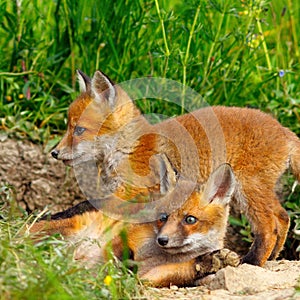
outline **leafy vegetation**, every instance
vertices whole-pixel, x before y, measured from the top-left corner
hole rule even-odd
[[[2,133],[21,138],[27,138],[50,147],[56,143],[66,126],[66,109],[77,93],[75,70],[79,68],[91,76],[96,69],[100,69],[117,82],[142,77],[166,77],[191,87],[200,94],[210,106],[215,104],[257,107],[273,115],[284,125],[300,135],[300,69],[299,62],[300,2],[296,0],[206,0],[202,1],[158,0],[149,1],[135,0],[128,1],[88,0],[0,0],[0,129]],[[20,218],[13,219],[10,212],[5,212],[1,209],[1,221],[0,298],[47,298],[53,288],[60,291],[62,299],[74,298],[102,297],[104,292],[113,297],[114,293],[103,282],[100,272],[95,276],[73,264],[66,251],[64,243],[54,239],[36,248],[18,234],[24,224]],[[292,192],[293,181],[288,177],[285,190],[286,205],[292,218],[292,231],[288,242],[291,249],[296,249],[295,241],[299,241],[300,219],[299,189]],[[182,113],[187,105],[183,98],[181,107],[155,100],[139,101],[139,106],[144,113],[160,113],[166,115],[174,115]],[[248,223],[243,219],[238,222],[245,236],[250,240]],[[9,190],[4,186],[1,193]],[[113,266],[104,266],[106,271]],[[32,276],[34,270],[38,276]]]
[[[0,234],[0,299],[75,299],[131,299],[135,296],[141,296],[140,287],[135,275],[129,271],[122,265],[113,259],[103,265],[88,269],[74,261],[72,257],[72,249],[65,240],[58,239],[54,236],[43,240],[35,245],[33,243],[26,234],[26,226],[33,221],[31,217],[26,216],[26,214],[18,209],[15,204],[13,188],[4,185],[0,190],[0,225],[1,229]]]
[[[247,0],[213,0],[184,2],[179,0],[165,1],[160,0],[150,1],[135,0],[114,2],[110,1],[56,0],[46,2],[38,0],[0,0],[0,40],[2,46],[0,50],[0,108],[1,128],[8,132],[28,137],[37,142],[47,143],[56,134],[60,134],[65,128],[66,109],[76,93],[76,82],[75,71],[78,67],[91,76],[96,69],[100,69],[117,82],[146,76],[165,77],[185,84],[199,92],[209,105],[217,104],[258,107],[275,115],[282,123],[298,133],[300,132],[299,111],[299,36],[299,1],[293,0],[283,1]],[[176,108],[154,101],[139,103],[144,113],[157,112],[172,115],[180,113],[184,108]]]

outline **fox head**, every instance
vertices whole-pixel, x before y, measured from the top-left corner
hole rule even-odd
[[[67,130],[61,141],[51,153],[54,158],[61,160],[67,165],[73,165],[84,162],[89,160],[93,160],[95,153],[95,139],[100,136],[111,135],[120,130],[125,126],[140,113],[130,98],[125,91],[111,81],[104,73],[97,71],[91,79],[78,69],[77,74],[81,93],[75,101],[70,106],[68,112],[68,121]]]
[[[227,164],[222,164],[212,173],[206,183],[200,189],[200,191],[194,191],[183,204],[179,209],[169,213],[161,213],[160,217],[155,226],[156,235],[156,242],[163,252],[174,255],[181,254],[201,255],[209,252],[223,248],[223,240],[225,235],[229,210],[229,204],[236,188],[236,181],[231,167]]]

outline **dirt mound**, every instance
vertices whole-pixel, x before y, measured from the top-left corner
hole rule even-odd
[[[34,210],[41,209],[48,205],[52,212],[56,212],[82,201],[84,197],[78,186],[74,175],[72,169],[66,167],[60,162],[55,161],[48,153],[44,153],[42,147],[31,143],[27,141],[19,141],[3,138],[0,142],[0,186],[7,184],[13,186],[16,194],[16,199],[19,204],[30,213]]]

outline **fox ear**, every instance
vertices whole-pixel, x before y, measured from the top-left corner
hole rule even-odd
[[[165,154],[159,154],[159,158],[160,162],[159,161],[160,169],[160,193],[163,195],[167,194],[167,193],[175,188],[177,181],[177,173],[176,171],[171,164],[168,158]]]
[[[80,90],[80,92],[86,92],[90,90],[91,83],[91,79],[84,73],[82,71],[78,69],[77,72],[77,76],[79,84]]]
[[[203,195],[205,200],[209,203],[217,201],[225,205],[229,203],[234,193],[236,186],[236,182],[234,174],[230,165],[225,163],[219,166],[210,176],[206,184]]]
[[[116,93],[115,88],[111,80],[103,73],[99,71],[96,71],[92,79],[91,86],[91,91],[96,101],[101,102],[104,100],[106,100],[111,108],[113,108],[115,104]]]

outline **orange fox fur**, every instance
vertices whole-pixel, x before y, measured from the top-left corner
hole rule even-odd
[[[59,233],[74,242],[79,244],[75,252],[75,258],[94,264],[107,259],[107,250],[111,248],[116,256],[121,259],[125,251],[130,251],[132,259],[138,263],[138,276],[152,285],[159,286],[167,286],[171,284],[182,285],[190,285],[210,271],[211,267],[209,262],[204,270],[202,262],[208,259],[212,252],[223,248],[223,242],[229,209],[229,203],[235,188],[236,181],[229,165],[220,166],[209,178],[207,183],[201,186],[189,196],[180,209],[173,211],[169,216],[165,212],[168,208],[160,206],[155,207],[158,221],[138,224],[127,223],[104,215],[96,206],[104,203],[110,205],[116,200],[114,196],[94,202],[84,202],[64,212],[54,215],[50,221],[45,220],[34,224],[30,230],[32,234],[36,233],[39,237],[43,234]],[[181,197],[184,191],[188,188],[189,182],[183,180],[180,189],[174,189],[165,181],[166,189],[171,189],[169,204],[175,197]],[[172,174],[167,173],[168,181]]]
[[[172,164],[185,178],[202,183],[207,180],[212,170],[222,163],[229,163],[232,167],[238,182],[234,195],[236,205],[246,214],[251,224],[254,235],[254,241],[248,254],[243,258],[243,262],[261,266],[269,259],[275,259],[283,247],[289,226],[289,216],[279,203],[275,190],[276,182],[290,165],[296,178],[300,180],[300,142],[296,135],[282,126],[272,117],[256,109],[217,106],[205,108],[153,125],[146,120],[123,89],[113,84],[109,78],[98,70],[91,79],[79,70],[78,75],[81,91],[80,96],[71,104],[68,114],[68,126],[66,134],[58,145],[52,152],[53,157],[63,161],[67,165],[77,166],[91,160],[95,160],[100,171],[100,187],[97,193],[102,196],[112,193],[126,200],[128,191],[133,190],[132,197],[141,189],[135,187],[143,186],[149,189],[148,179],[153,175],[150,165],[151,159],[156,153],[165,153]]]

